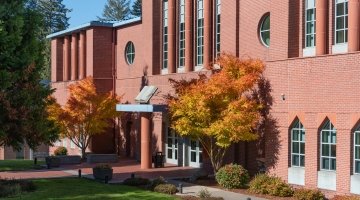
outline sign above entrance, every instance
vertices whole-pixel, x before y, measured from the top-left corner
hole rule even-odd
[[[135,99],[135,102],[142,104],[148,104],[150,100],[155,93],[158,89],[156,86],[145,86],[137,96]]]

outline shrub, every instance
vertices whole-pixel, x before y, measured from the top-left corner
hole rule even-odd
[[[125,180],[124,180],[123,184],[125,185],[132,186],[144,186],[150,184],[150,180],[145,178],[137,177],[139,178],[129,178]]]
[[[155,193],[156,192],[167,194],[172,194],[170,195],[177,193],[177,187],[175,185],[171,184],[161,184],[157,186],[154,189]]]
[[[106,164],[99,164],[101,165],[97,165],[93,168],[96,169],[112,169],[112,167],[110,165]]]
[[[294,197],[298,200],[323,200],[325,199],[325,195],[320,191],[319,190],[305,189],[296,189],[294,192]]]
[[[248,182],[249,180],[249,176],[247,170],[242,167],[241,165],[231,164],[229,165],[225,165],[224,167],[220,168],[218,172],[216,174],[216,179],[219,184],[223,187],[228,189],[237,188],[244,188]]]
[[[199,198],[203,199],[207,199],[211,198],[211,193],[205,188],[204,188],[200,190],[198,194]]]
[[[284,182],[281,178],[273,176],[270,176],[266,174],[259,174],[254,177],[254,178],[250,183],[250,189],[249,187],[250,192],[261,194],[268,194],[274,196],[286,197],[291,196],[293,195],[293,191],[291,187],[291,186]]]
[[[68,154],[67,149],[64,147],[59,147],[54,151],[54,155],[57,156],[63,156]]]
[[[351,196],[339,195],[335,195],[333,199],[332,197],[332,200],[360,200],[360,197],[358,196]]]
[[[155,187],[161,184],[165,184],[166,182],[166,180],[162,177],[160,176],[159,178],[155,179],[152,181],[151,182],[150,189],[153,190],[154,190]]]
[[[0,197],[6,197],[15,196],[21,194],[21,188],[19,184],[8,184],[4,185],[0,185]]]

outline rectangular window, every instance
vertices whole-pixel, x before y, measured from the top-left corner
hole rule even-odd
[[[197,0],[197,25],[196,23],[197,28],[196,47],[196,62],[197,66],[202,66],[204,61],[203,52],[204,54],[204,1],[202,0]]]
[[[63,139],[62,141],[63,143],[63,147],[67,148],[67,139]]]
[[[185,66],[185,0],[180,0],[179,3],[180,12],[179,13],[179,50],[179,68],[181,68]]]
[[[331,129],[326,129],[326,128],[321,131],[321,150],[320,148],[321,154],[321,161],[320,166],[321,164],[321,170],[337,171],[336,170],[336,132],[331,123],[330,128]]]
[[[298,167],[305,167],[305,130],[302,124],[298,121],[291,131],[291,166]]]
[[[335,44],[340,44],[349,42],[348,41],[348,0],[335,0]]]
[[[305,19],[305,46],[308,47],[314,47],[316,44],[316,0],[306,0]]]
[[[168,0],[164,0],[163,3],[163,69],[167,69],[168,67]]]
[[[355,174],[360,174],[360,129],[359,127],[358,131],[355,132],[354,137],[354,170]]]
[[[215,48],[216,56],[219,56],[221,52],[220,46],[220,42],[221,24],[221,0],[216,0],[216,22],[215,26],[216,30],[215,29],[216,34],[215,43],[216,44]]]

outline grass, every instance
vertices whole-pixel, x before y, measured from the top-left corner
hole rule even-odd
[[[34,180],[35,185],[37,186],[37,190],[34,192],[22,194],[23,195],[6,199],[11,200],[19,199],[24,200],[88,200],[106,200],[110,199],[133,200],[151,200],[155,199],[166,200],[172,200],[177,199],[176,197],[148,191],[139,189],[138,188],[121,185],[115,185],[105,184],[90,180],[85,179],[73,178],[65,178],[61,179],[44,179]]]
[[[38,165],[34,165],[34,161],[32,160],[0,160],[0,172],[3,171],[21,171],[35,169],[39,168],[39,165],[42,165],[46,163],[43,161],[38,161]]]

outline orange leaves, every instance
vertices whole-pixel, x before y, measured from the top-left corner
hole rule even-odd
[[[223,54],[216,62],[221,68],[208,78],[203,77],[197,81],[192,80],[187,82],[183,80],[177,82],[173,81],[172,85],[174,86],[179,98],[172,98],[169,103],[169,108],[172,121],[172,126],[180,135],[184,135],[199,139],[208,137],[216,139],[216,144],[223,148],[229,147],[232,143],[242,141],[248,141],[257,139],[257,135],[253,130],[259,118],[259,109],[262,107],[257,102],[252,100],[248,95],[260,79],[265,68],[264,64],[259,60],[248,59],[243,61],[234,56],[227,54]]]

